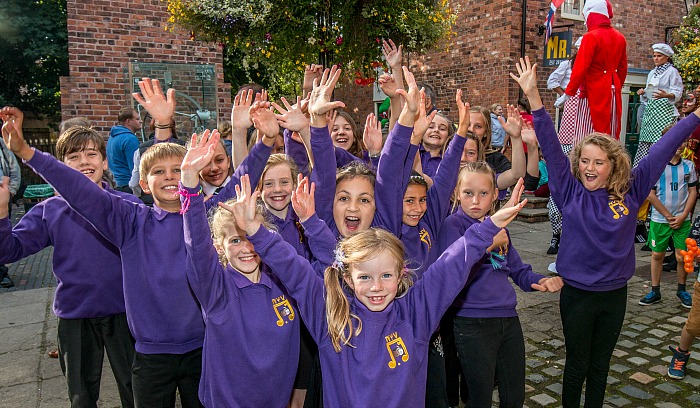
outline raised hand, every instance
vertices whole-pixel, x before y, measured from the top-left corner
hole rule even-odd
[[[533,124],[527,121],[523,121],[523,124],[521,132],[522,140],[525,143],[530,147],[531,146],[536,150],[538,146],[538,143],[534,129]]]
[[[512,105],[508,104],[507,107],[507,122],[503,117],[499,117],[498,119],[501,125],[506,132],[511,138],[518,139],[521,137],[521,132],[523,124],[522,116],[518,112],[516,108]]]
[[[174,114],[176,106],[176,93],[175,89],[171,88],[167,90],[166,94],[163,93],[159,80],[145,77],[138,83],[141,93],[132,93],[133,98],[146,109],[149,114],[154,118],[157,124],[169,124]]]
[[[320,80],[323,72],[323,65],[313,64],[305,66],[305,69],[302,88],[305,93],[312,90],[313,86],[314,80]]]
[[[234,99],[231,115],[231,123],[233,129],[247,129],[253,126],[249,111],[253,103],[254,96],[252,88],[235,96]]]
[[[199,172],[209,165],[214,155],[220,136],[218,129],[211,132],[207,129],[201,135],[193,134],[187,152],[183,159],[181,166],[181,182],[183,186],[190,188],[196,187],[199,182]]]
[[[308,178],[300,174],[298,176],[298,184],[296,190],[292,192],[291,202],[292,206],[300,221],[303,222],[307,221],[315,212],[315,183],[310,183]]]
[[[5,107],[0,110],[0,118],[3,122],[2,129],[2,137],[7,147],[14,153],[24,160],[29,160],[33,157],[34,151],[26,142],[23,136],[22,126],[23,124],[23,112],[15,107]]]
[[[537,87],[537,81],[536,70],[537,64],[531,64],[528,55],[524,59],[520,58],[519,62],[516,63],[516,68],[518,75],[512,73],[508,74],[519,84],[526,96],[533,95],[538,92]]]
[[[381,123],[373,113],[370,113],[366,119],[363,135],[363,141],[370,155],[375,155],[381,153],[383,142],[381,127]]]
[[[293,132],[301,132],[309,127],[309,118],[302,112],[302,99],[298,96],[295,105],[290,105],[286,99],[283,96],[280,101],[284,104],[285,108],[280,107],[278,104],[273,102],[272,106],[280,113],[275,115],[276,118],[280,126]]]
[[[425,133],[428,129],[434,118],[437,113],[436,109],[428,115],[426,115],[425,99],[426,99],[425,93],[421,88],[420,95],[420,100],[419,107],[414,124],[413,135],[412,133],[411,143],[415,145],[420,144]]]
[[[265,136],[265,137],[275,139],[279,133],[279,125],[275,116],[275,115],[270,108],[271,104],[269,102],[259,101],[254,102],[249,111],[251,119],[255,128]]]
[[[329,133],[333,132],[334,125],[338,114],[336,110],[332,109],[325,113],[325,117]]]
[[[386,73],[379,76],[378,82],[380,89],[390,98],[396,98],[398,95],[396,90],[403,86],[397,83],[394,78],[391,74]]]
[[[546,277],[539,280],[538,283],[534,283],[530,286],[535,290],[546,292],[556,292],[560,290],[564,287],[564,282],[561,277],[557,276],[558,277]]]
[[[402,63],[402,45],[397,47],[391,39],[387,40],[382,40],[382,49],[383,55],[386,61],[388,66],[393,70],[400,70]]]
[[[332,101],[332,94],[342,71],[335,65],[330,69],[325,69],[320,79],[315,79],[313,83],[313,89],[311,93],[309,105],[308,109],[311,116],[311,124],[315,127],[322,127],[326,125],[324,114],[332,109],[346,107],[342,101]]]
[[[523,183],[524,183],[522,178],[520,178],[514,187],[510,199],[506,205],[490,217],[492,221],[497,227],[504,228],[514,219],[527,202],[527,198],[521,202],[519,201],[524,189]]]
[[[458,128],[456,133],[464,138],[467,135],[470,123],[470,103],[462,101],[462,90],[458,89],[456,92],[455,99],[458,109],[459,119]]]
[[[258,230],[261,224],[257,218],[256,209],[256,203],[257,199],[260,195],[259,191],[251,191],[249,176],[246,174],[240,178],[240,185],[235,185],[236,195],[236,202],[232,205],[227,204],[220,202],[218,205],[233,214],[238,227],[246,232],[249,236],[255,234]]]
[[[408,86],[408,91],[401,89],[397,89],[396,93],[400,95],[404,102],[402,110],[397,122],[403,126],[412,127],[415,121],[415,117],[418,112],[420,101],[420,93],[413,75],[408,69],[407,67],[403,66],[402,69],[404,77]]]

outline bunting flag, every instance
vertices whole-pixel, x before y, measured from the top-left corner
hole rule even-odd
[[[565,0],[551,0],[550,6],[545,22],[545,44],[547,43],[552,33],[552,28],[554,21],[556,10],[563,4]]]

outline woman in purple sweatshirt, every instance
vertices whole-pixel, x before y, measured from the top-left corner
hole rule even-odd
[[[232,207],[238,227],[244,230],[264,262],[268,264],[293,297],[298,298],[298,307],[318,345],[323,375],[324,405],[330,407],[397,407],[412,406],[424,400],[428,342],[442,315],[469,277],[471,266],[480,259],[498,231],[515,217],[524,204],[509,205],[488,219],[472,228],[426,271],[422,279],[411,288],[400,241],[389,232],[379,229],[366,229],[341,242],[336,251],[336,262],[326,270],[325,279],[318,277],[306,260],[276,234],[264,228],[255,216],[255,192],[251,197],[251,189],[243,177],[237,203]],[[308,193],[303,182],[294,194],[293,205],[302,220],[314,212],[313,196]],[[522,188],[514,193],[511,203],[517,203]]]
[[[637,212],[677,149],[700,123],[700,109],[679,122],[652,147],[648,155],[632,171],[629,157],[620,143],[607,135],[595,132],[579,143],[569,159],[561,150],[551,118],[544,109],[537,87],[535,68],[527,57],[516,65],[518,75],[510,74],[523,90],[532,107],[536,134],[549,169],[549,184],[552,197],[563,214],[562,233],[556,268],[565,282],[560,299],[560,307],[567,354],[564,376],[562,402],[564,407],[579,407],[582,387],[586,380],[586,406],[599,406],[603,404],[610,360],[622,326],[626,309],[627,281],[632,277],[635,268],[633,238],[635,232]]]
[[[523,405],[525,396],[525,345],[522,331],[516,310],[516,294],[510,282],[514,282],[523,290],[558,291],[564,285],[560,277],[548,278],[533,272],[530,265],[524,264],[512,244],[507,230],[501,229],[479,263],[472,268],[473,280],[466,285],[452,305],[455,316],[453,325],[456,345],[469,393],[468,407],[490,407],[495,378],[498,380],[499,398],[501,407],[519,407]],[[498,197],[494,170],[485,162],[473,162],[463,167],[459,174],[459,180],[457,188],[460,206],[457,212],[447,218],[440,234],[439,249],[444,250],[463,235],[473,225],[478,225],[490,213]],[[515,188],[523,186],[522,178]]]

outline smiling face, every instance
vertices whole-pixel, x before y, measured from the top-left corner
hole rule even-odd
[[[503,116],[503,109],[501,105],[497,105],[492,112],[498,116]]]
[[[294,185],[292,173],[289,165],[282,163],[269,167],[263,176],[261,192],[261,196],[268,210],[278,217],[284,219],[288,210]]]
[[[669,57],[667,55],[657,52],[653,52],[653,56],[652,56],[655,66],[659,66],[664,64],[669,61]]]
[[[578,163],[579,177],[582,183],[587,190],[592,191],[606,187],[610,175],[612,171],[612,164],[607,154],[599,147],[593,144],[587,144],[581,147],[580,158]]]
[[[345,150],[349,150],[354,142],[354,136],[353,129],[351,125],[345,117],[338,115],[334,123],[333,128],[331,133],[331,137],[333,141],[334,146],[341,148]]]
[[[440,115],[435,115],[422,139],[422,143],[425,149],[431,151],[439,151],[445,144],[449,135],[449,124],[447,120]]]
[[[180,167],[183,157],[177,156],[167,156],[152,165],[147,174],[145,180],[140,180],[140,184],[144,192],[153,196],[154,202],[157,206],[167,211],[172,212],[180,211],[180,196],[178,190],[178,184],[181,176]]]
[[[64,155],[63,162],[70,167],[79,171],[96,184],[101,185],[101,181],[103,176],[103,172],[107,169],[108,164],[106,158],[102,157],[102,155],[95,147],[94,143],[89,141],[82,150],[77,151]]]
[[[498,192],[494,185],[492,176],[484,173],[468,172],[463,172],[460,176],[458,187],[459,198],[461,207],[465,214],[474,219],[483,220],[492,208],[493,204],[497,198]]]
[[[340,234],[343,237],[347,237],[370,227],[376,210],[374,195],[374,189],[370,181],[363,177],[358,176],[351,179],[345,179],[336,184],[336,191],[333,208],[333,217]]]
[[[229,175],[230,163],[230,158],[227,156],[226,151],[222,143],[218,143],[216,147],[215,153],[209,165],[200,172],[200,176],[204,181],[213,186],[217,187],[221,186]]]
[[[427,190],[425,186],[418,184],[409,184],[404,195],[403,202],[403,215],[402,220],[404,224],[413,227],[417,226],[420,220],[426,211],[427,209]]]
[[[366,306],[370,311],[377,312],[383,311],[393,301],[397,294],[400,280],[400,268],[393,257],[384,250],[377,254],[377,256],[369,260],[355,264],[350,266],[349,276],[345,275],[345,281],[352,290],[353,288],[356,299]]]
[[[253,244],[246,239],[246,233],[234,225],[230,225],[227,233],[225,233],[221,242],[216,245],[217,251],[223,252],[229,264],[235,269],[253,282],[259,282],[260,276],[260,259],[254,248]]]

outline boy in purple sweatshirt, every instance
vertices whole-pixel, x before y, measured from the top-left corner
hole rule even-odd
[[[0,188],[0,264],[17,261],[53,245],[53,271],[57,281],[53,310],[58,319],[57,338],[60,364],[67,381],[69,399],[73,407],[96,406],[99,396],[104,354],[106,350],[116,380],[122,406],[133,407],[134,401],[131,383],[131,367],[134,355],[134,341],[128,329],[123,293],[121,261],[118,248],[108,241],[60,196],[52,197],[38,204],[25,214],[13,229],[8,217],[6,201],[10,198],[8,188]],[[83,127],[73,127],[62,134],[55,145],[57,158],[78,171],[106,192],[135,203],[140,201],[132,195],[112,190],[103,179],[103,173],[107,168],[104,138],[94,131]],[[18,121],[15,125],[21,128],[21,113],[17,111]]]
[[[586,405],[598,406],[603,404],[610,360],[624,320],[627,297],[627,283],[635,269],[633,238],[635,233],[637,212],[677,149],[700,123],[700,110],[679,122],[652,147],[648,155],[633,169],[622,145],[607,134],[594,133],[585,138],[572,153],[573,166],[560,147],[552,120],[544,109],[537,87],[535,68],[526,57],[516,64],[518,75],[510,74],[522,88],[532,107],[536,134],[549,170],[549,184],[552,197],[563,214],[562,236],[557,261],[557,269],[566,284],[561,292],[560,305],[567,354],[563,385],[563,406],[568,407],[579,406],[583,382],[586,381]]]
[[[342,241],[336,251],[336,262],[326,270],[325,282],[314,273],[308,261],[299,256],[278,234],[269,231],[255,218],[255,196],[243,178],[238,201],[232,208],[238,227],[245,231],[256,252],[271,268],[295,299],[312,335],[318,344],[323,375],[324,405],[330,407],[392,407],[413,406],[418,401],[424,401],[428,342],[442,315],[467,279],[471,265],[480,259],[498,231],[517,215],[524,203],[508,206],[471,230],[442,256],[413,288],[409,289],[410,277],[405,272],[404,254],[399,240],[387,231],[371,228],[358,233]],[[298,191],[292,201],[301,219],[313,212],[313,198]],[[519,194],[515,194],[511,204],[518,202]],[[347,292],[341,288],[341,282],[348,286]]]
[[[170,143],[163,143],[154,146],[145,153],[141,162],[140,181],[143,191],[154,196],[154,208],[134,204],[104,191],[95,184],[45,153],[37,152],[26,144],[19,129],[15,128],[9,139],[8,147],[52,185],[74,209],[120,250],[122,261],[124,295],[129,327],[136,341],[136,352],[132,369],[132,385],[136,406],[172,406],[178,389],[183,407],[200,407],[197,392],[201,370],[201,349],[204,338],[204,326],[200,308],[187,283],[186,270],[192,266],[187,261],[182,229],[184,220],[180,214],[180,194],[178,190],[181,162],[185,152],[184,147]],[[164,95],[157,80],[145,79],[139,83],[143,97],[136,98],[159,123],[168,123],[175,106],[173,89]],[[234,187],[241,171],[260,174],[274,142],[274,137],[264,136],[237,170],[228,186],[206,203],[209,208],[234,195]],[[3,108],[0,114],[10,118],[14,116],[15,108]]]

